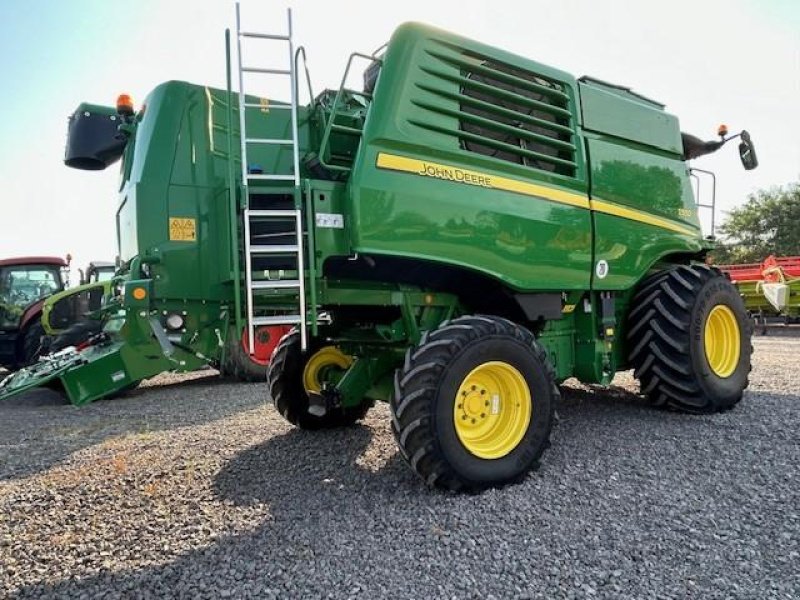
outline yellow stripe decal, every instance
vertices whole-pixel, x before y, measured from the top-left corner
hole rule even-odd
[[[544,198],[552,201],[590,209],[588,197],[582,195],[508,178],[500,177],[466,169],[415,159],[383,153],[378,153],[377,167],[394,170],[461,183]]]
[[[685,235],[696,236],[697,232],[683,226],[674,223],[666,219],[662,218],[594,198],[591,202],[592,209],[599,212],[632,220],[652,225],[680,233]]]
[[[442,164],[380,152],[375,165],[380,168],[398,171],[480,187],[518,193],[595,211],[652,225],[687,235],[696,236],[697,232],[668,220],[646,213],[597,199],[590,200],[587,196],[558,189]]]

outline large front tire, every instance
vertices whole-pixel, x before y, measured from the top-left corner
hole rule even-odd
[[[324,347],[313,339],[306,352],[301,351],[300,331],[294,330],[280,340],[269,362],[267,377],[269,391],[276,409],[291,424],[302,429],[314,430],[348,426],[363,418],[371,406],[371,402],[365,402],[358,406],[345,408],[332,408],[320,417],[309,413],[309,398],[306,390],[319,391],[321,386],[318,378],[324,369],[336,369],[342,372],[346,367],[339,357],[341,353],[330,352],[331,346]],[[309,363],[316,360],[320,364],[314,364],[309,370]]]
[[[408,349],[403,367],[396,372],[394,393],[391,404],[393,431],[402,455],[416,473],[430,486],[456,491],[476,491],[519,481],[536,466],[549,441],[555,404],[559,395],[553,371],[543,348],[527,329],[501,318],[485,316],[464,316],[443,324],[437,329],[426,333],[416,348]]]
[[[738,291],[719,270],[703,265],[675,267],[653,275],[644,282],[634,297],[628,320],[628,342],[630,363],[635,367],[634,375],[640,380],[642,392],[653,404],[693,413],[712,413],[728,410],[739,402],[748,383],[752,350],[751,341],[752,325]]]

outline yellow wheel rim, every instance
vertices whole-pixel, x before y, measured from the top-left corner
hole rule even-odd
[[[491,361],[482,364],[471,371],[462,381],[455,398],[453,415],[456,434],[463,445],[471,454],[486,459],[499,459],[509,454],[518,446],[528,429],[532,413],[532,400],[529,387],[522,374],[514,367],[505,362]]]
[[[317,351],[307,362],[303,372],[303,384],[306,391],[318,393],[322,390],[323,381],[325,383],[327,373],[332,369],[340,371],[345,371],[352,365],[353,361],[352,357],[346,355],[337,348],[333,346],[327,346]]]
[[[738,324],[733,311],[726,305],[717,305],[710,312],[705,322],[704,335],[705,354],[710,368],[718,376],[722,378],[729,377],[735,370],[740,360],[740,333]]]

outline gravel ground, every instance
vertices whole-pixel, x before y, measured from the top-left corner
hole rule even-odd
[[[620,376],[611,390],[566,386],[550,448],[539,471],[518,485],[470,497],[427,491],[399,458],[388,425],[388,410],[377,406],[362,425],[346,430],[310,434],[291,429],[265,401],[264,385],[222,383],[208,373],[159,378],[124,399],[99,402],[81,409],[57,405],[47,392],[0,405],[0,596],[97,598],[175,596],[183,597],[432,598],[800,598],[800,488],[796,474],[800,458],[800,397],[797,390],[800,338],[757,338],[752,384],[742,405],[725,415],[695,417],[652,410],[643,404],[629,375]]]

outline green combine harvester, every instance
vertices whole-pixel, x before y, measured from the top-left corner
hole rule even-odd
[[[713,243],[702,236],[686,162],[736,138],[745,168],[757,165],[747,132],[708,143],[681,133],[677,120],[660,104],[621,86],[569,73],[415,22],[399,26],[382,53],[351,55],[340,89],[321,92],[307,105],[298,104],[298,71],[306,53],[293,45],[291,33],[276,35],[241,31],[237,13],[238,64],[229,69],[227,91],[172,80],[155,88],[137,112],[124,97],[116,108],[84,104],[71,117],[66,162],[75,168],[100,169],[121,158],[122,179],[117,216],[121,268],[110,296],[93,315],[103,330],[77,347],[67,347],[8,380],[0,392],[6,396],[42,385],[61,387],[75,405],[105,397],[165,370],[184,371],[211,364],[225,371],[260,373],[281,416],[302,429],[352,425],[377,401],[389,402],[394,433],[403,457],[428,485],[454,490],[477,490],[518,480],[537,464],[549,440],[560,382],[572,377],[607,386],[618,371],[632,368],[651,403],[698,414],[729,410],[741,400],[750,372],[751,326],[738,292],[720,272],[704,263]],[[283,67],[242,59],[242,40],[288,45]],[[244,82],[284,77],[292,89],[287,102],[243,92]],[[366,64],[361,90],[344,85],[356,61]],[[239,93],[233,91],[231,72],[239,77]]]

